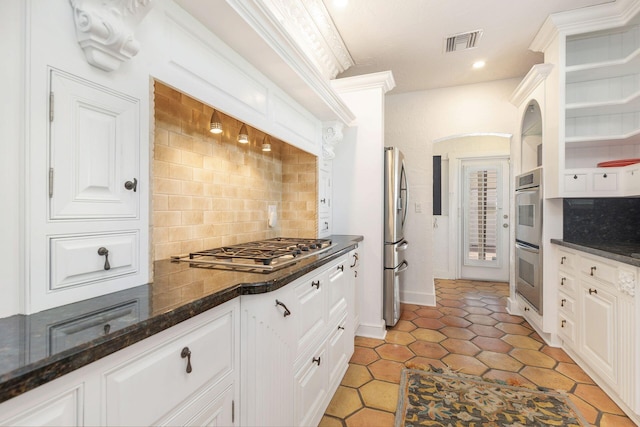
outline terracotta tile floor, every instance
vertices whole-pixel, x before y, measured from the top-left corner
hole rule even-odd
[[[573,361],[563,350],[547,346],[522,317],[509,315],[505,309],[509,285],[501,283],[443,280],[436,280],[437,308],[404,304],[401,319],[394,328],[389,330],[385,340],[357,337],[355,351],[346,375],[328,407],[319,426],[324,427],[342,426],[359,427],[393,426],[402,367],[449,366],[467,373],[495,379],[515,379],[522,382],[567,391],[588,422],[596,426],[636,426],[618,407]]]

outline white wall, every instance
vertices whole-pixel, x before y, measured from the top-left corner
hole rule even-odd
[[[333,233],[338,234],[358,234],[364,236],[358,294],[360,325],[356,334],[364,336],[383,338],[386,332],[382,311],[383,307],[383,221],[384,215],[382,207],[384,202],[383,180],[384,174],[384,93],[394,85],[391,73],[376,73],[369,75],[352,77],[333,81],[334,87],[344,101],[357,117],[357,126],[345,129],[343,140],[337,144],[335,151],[336,157],[333,161],[333,175],[334,179],[333,192]]]
[[[410,206],[406,236],[410,243],[406,258],[410,264],[401,298],[405,302],[429,305],[435,304],[435,295],[433,282],[434,262],[433,252],[432,177],[432,141],[454,136],[477,133],[500,133],[513,134],[519,130],[517,109],[509,102],[509,98],[521,79],[509,79],[493,82],[387,96],[385,110],[385,146],[398,146],[405,153],[410,190]],[[415,213],[415,203],[422,204],[422,213]]]
[[[4,61],[0,69],[0,91],[4,98],[0,105],[0,179],[0,200],[2,204],[0,211],[0,296],[0,318],[17,312],[20,302],[19,283],[21,283],[21,255],[23,247],[20,243],[21,224],[24,213],[20,195],[24,193],[25,183],[21,178],[22,150],[22,121],[24,105],[24,73],[22,72],[24,60],[24,33],[22,29],[22,10],[26,5],[21,1],[1,1],[0,6],[0,27],[3,35],[0,39],[0,50]]]

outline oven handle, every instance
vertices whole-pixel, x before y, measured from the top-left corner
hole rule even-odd
[[[540,186],[535,186],[533,187],[529,187],[522,189],[516,189],[516,194],[533,193],[539,192],[540,190]]]
[[[518,242],[516,242],[515,247],[516,245],[516,249],[521,249],[528,252],[532,253],[537,254],[539,253],[539,249],[534,248],[529,246],[524,245]]]

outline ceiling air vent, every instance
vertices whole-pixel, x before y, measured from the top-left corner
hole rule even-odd
[[[483,30],[476,30],[476,31],[461,33],[450,36],[445,40],[445,52],[452,52],[475,48],[482,34]]]

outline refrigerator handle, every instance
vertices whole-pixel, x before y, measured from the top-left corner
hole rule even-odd
[[[403,202],[402,211],[403,209],[402,227],[404,227],[406,220],[408,210],[409,196],[407,178],[406,176],[404,160],[403,159],[401,166],[400,189],[401,196],[400,198]],[[402,195],[403,191],[405,193],[403,198]]]
[[[408,247],[408,241],[404,240],[403,241],[396,249],[397,252],[406,250]]]
[[[398,268],[398,269],[396,272],[396,274],[398,274],[402,273],[408,269],[408,267],[409,263],[405,260],[403,260],[403,261]]]

